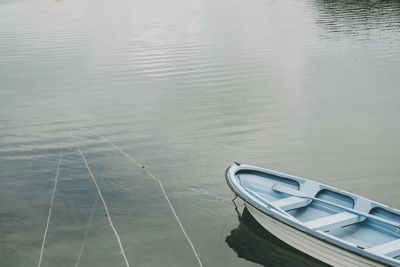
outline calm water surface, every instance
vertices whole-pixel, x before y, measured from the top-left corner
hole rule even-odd
[[[246,214],[239,222],[231,200],[233,196],[225,183],[224,170],[235,160],[321,181],[400,208],[400,141],[400,1],[261,0],[243,1],[213,0],[138,0],[126,1],[60,0],[54,1],[24,0],[0,0],[0,266],[38,266],[52,192],[60,159],[58,180],[40,266],[127,266],[93,180],[77,147],[81,150],[102,194],[130,266],[199,266],[197,261],[157,182],[145,170],[161,181],[204,266],[292,266],[293,262],[318,266],[324,265],[289,248],[258,227]],[[112,145],[111,141],[140,165],[136,165]]]

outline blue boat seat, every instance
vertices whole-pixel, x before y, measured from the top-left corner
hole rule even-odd
[[[296,197],[286,197],[288,198],[284,198],[277,200],[271,202],[272,205],[277,207],[281,209],[286,211],[303,207],[307,206],[311,201],[309,199]]]
[[[365,250],[367,251],[375,254],[379,254],[394,258],[400,256],[400,239],[398,239],[376,246]]]
[[[348,212],[340,212],[333,215],[328,216],[313,220],[305,222],[305,226],[306,226],[313,229],[318,229],[322,231],[328,231],[346,226],[352,224],[360,222],[365,219],[365,218],[355,214]]]

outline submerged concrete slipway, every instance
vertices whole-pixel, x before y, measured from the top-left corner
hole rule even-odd
[[[129,1],[79,0],[0,0],[0,266],[7,266],[281,266],[326,266],[320,262],[284,244],[263,229],[239,205],[239,218],[231,201],[233,197],[225,182],[224,171],[234,160],[306,177],[400,209],[400,103],[400,1],[257,0],[249,1],[206,0],[135,0]]]

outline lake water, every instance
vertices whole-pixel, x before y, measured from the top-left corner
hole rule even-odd
[[[400,1],[262,0],[245,1],[211,0],[135,0],[129,1],[79,0],[0,0],[0,266],[146,266],[200,266],[231,266],[292,266],[293,262],[318,266],[323,265],[281,244],[247,217],[239,223],[224,176],[225,170],[234,160],[320,181],[400,208],[400,141]],[[163,194],[163,188],[198,256],[198,260]]]

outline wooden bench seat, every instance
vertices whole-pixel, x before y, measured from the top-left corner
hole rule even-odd
[[[328,231],[339,228],[362,221],[364,218],[358,215],[348,212],[340,212],[333,215],[328,216],[313,220],[306,222],[305,223],[306,226],[313,229],[318,229],[322,231]]]
[[[271,202],[271,204],[281,209],[286,211],[303,207],[307,206],[311,201],[309,199],[296,197],[286,197],[288,198],[284,198]]]
[[[377,246],[366,249],[366,251],[377,254],[384,255],[390,257],[395,257],[400,256],[400,239],[397,239]]]

